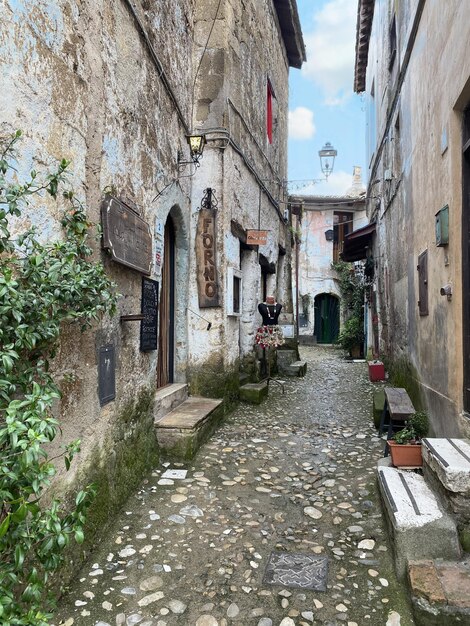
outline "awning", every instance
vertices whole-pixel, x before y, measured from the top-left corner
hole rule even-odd
[[[367,258],[367,251],[372,245],[372,237],[376,230],[376,223],[372,223],[349,234],[344,237],[343,251],[341,255],[342,260],[349,262],[358,261]]]

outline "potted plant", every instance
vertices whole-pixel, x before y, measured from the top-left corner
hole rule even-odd
[[[392,439],[388,441],[392,462],[395,467],[418,467],[422,466],[421,438],[426,436],[428,432],[428,415],[424,412],[416,412],[407,421],[404,428],[395,434]]]
[[[362,347],[364,340],[364,334],[363,321],[360,317],[353,315],[344,324],[343,328],[339,334],[338,341],[342,348],[348,351],[351,357],[358,358],[361,356]]]

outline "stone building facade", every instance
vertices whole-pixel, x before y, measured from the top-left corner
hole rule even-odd
[[[342,196],[313,196],[291,195],[290,200],[294,206],[302,206],[302,218],[299,222],[300,237],[298,259],[298,272],[293,262],[293,280],[295,292],[299,294],[299,337],[310,338],[319,343],[333,343],[338,338],[341,322],[341,297],[337,272],[333,269],[332,264],[341,261],[345,237],[368,223],[365,207],[365,190],[362,185],[361,168],[355,167],[352,187]],[[298,291],[295,286],[298,273]]]
[[[367,137],[369,168],[368,213],[376,228],[374,257],[376,266],[376,290],[378,301],[378,329],[381,352],[389,358],[391,366],[407,383],[414,399],[429,410],[434,431],[439,436],[455,436],[469,433],[470,389],[470,274],[468,145],[470,122],[470,42],[469,9],[467,3],[453,0],[443,3],[420,0],[403,3],[390,1],[360,0],[358,8],[355,91],[365,93],[367,113]]]
[[[236,399],[240,359],[252,354],[257,302],[262,298],[263,282],[290,306],[289,246],[282,191],[287,169],[288,68],[301,66],[305,55],[295,0],[271,0],[267,2],[227,0],[95,1],[5,0],[0,29],[0,119],[2,134],[20,128],[24,131],[19,176],[30,171],[36,161],[46,165],[62,157],[72,160],[74,190],[85,202],[90,220],[100,224],[103,200],[113,197],[127,216],[137,214],[148,226],[151,239],[151,265],[148,278],[159,284],[158,350],[141,351],[139,322],[120,319],[141,313],[142,273],[118,262],[97,245],[96,256],[102,259],[121,296],[117,314],[83,335],[73,327],[65,331],[54,367],[64,394],[59,409],[65,441],[81,438],[83,451],[66,479],[71,482],[94,480],[100,484],[103,519],[124,497],[158,455],[153,426],[153,401],[156,388],[169,383],[189,383],[193,393]],[[219,301],[216,307],[201,309],[198,290],[197,227],[202,198],[208,187],[218,202],[215,224]],[[31,206],[24,218],[46,238],[60,236],[60,218],[56,207],[46,199],[39,205]],[[110,346],[115,356],[115,398],[101,403],[98,391],[100,350]],[[199,169],[190,159],[187,137],[194,131],[204,134],[207,142]],[[245,243],[247,228],[268,230],[267,244],[257,249]]]

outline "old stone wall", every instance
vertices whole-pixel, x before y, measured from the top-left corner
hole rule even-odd
[[[416,376],[423,400],[430,411],[435,434],[451,436],[468,432],[468,421],[463,414],[462,277],[461,221],[462,217],[462,112],[470,100],[467,87],[470,75],[468,7],[457,1],[420,3],[416,1],[409,3],[382,2],[376,4],[368,64],[367,89],[369,96],[369,138],[375,136],[371,144],[371,179],[374,183],[373,191],[380,201],[369,206],[370,214],[377,219],[377,248],[376,253],[382,350],[398,362],[408,361]],[[418,305],[418,255],[428,250],[428,278],[429,315],[420,315]],[[450,216],[449,246],[436,246],[435,214],[448,203]],[[389,40],[394,7],[396,7],[397,53],[395,61],[391,63],[389,46],[383,44]],[[448,283],[454,287],[451,301],[440,295],[440,288]],[[409,63],[405,71],[408,53]]]
[[[2,133],[19,128],[25,131],[18,177],[25,175],[38,162],[38,170],[63,157],[72,160],[72,183],[92,220],[99,223],[101,203],[105,190],[132,200],[154,236],[157,223],[164,224],[170,210],[175,220],[178,254],[176,378],[185,380],[187,353],[186,305],[188,272],[189,179],[177,180],[177,150],[187,153],[186,134],[191,113],[193,76],[191,67],[193,0],[130,3],[124,0],[68,1],[7,0],[3,3],[0,30],[0,119]],[[99,478],[102,521],[121,502],[140,479],[145,468],[155,462],[158,453],[153,431],[152,399],[155,386],[156,352],[139,352],[139,322],[120,323],[119,315],[140,313],[141,274],[111,261],[97,246],[96,257],[102,259],[120,294],[117,317],[104,319],[98,327],[82,335],[75,327],[65,330],[54,366],[63,394],[59,409],[64,443],[80,437],[83,450],[62,484]],[[100,407],[98,396],[98,348],[107,344],[114,345],[116,353],[116,400]],[[31,205],[20,227],[34,223],[45,238],[61,237],[60,214],[55,204],[45,199]],[[159,198],[155,197],[170,181],[174,181]],[[152,266],[152,277],[157,278],[157,267]]]
[[[204,310],[204,314],[214,325],[206,338],[194,336],[190,348],[190,366],[194,372],[204,370],[214,377],[214,371],[223,368],[228,377],[237,376],[238,360],[252,355],[256,329],[261,321],[256,307],[262,299],[262,280],[259,254],[276,266],[276,273],[268,276],[268,292],[283,298],[286,309],[291,311],[290,276],[285,266],[290,266],[290,239],[282,216],[286,198],[283,184],[287,170],[288,63],[274,4],[249,1],[244,3],[222,0],[217,18],[214,23],[217,2],[198,2],[195,28],[197,48],[204,48],[209,30],[213,27],[212,35],[196,81],[194,124],[206,134],[208,142],[202,164],[193,185],[193,206],[197,208],[206,187],[214,188],[218,201],[218,262],[222,295],[221,308]],[[267,244],[251,251],[243,248],[231,229],[232,221],[245,229],[269,230]],[[239,315],[232,315],[227,297],[232,269],[241,271],[242,285],[242,307]],[[266,108],[268,79],[274,89],[273,142],[269,143],[266,130]],[[279,261],[279,245],[288,250],[288,255]],[[190,282],[195,284],[196,267],[193,263]],[[194,214],[191,232],[195,232],[197,218]],[[195,292],[190,298],[194,305],[198,299]]]

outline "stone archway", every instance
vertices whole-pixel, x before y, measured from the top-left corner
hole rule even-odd
[[[163,260],[160,279],[159,334],[158,341],[157,376],[157,386],[161,387],[174,382],[186,382],[187,344],[187,333],[186,314],[188,299],[189,250],[187,228],[179,205],[173,205],[167,214],[165,222]]]

